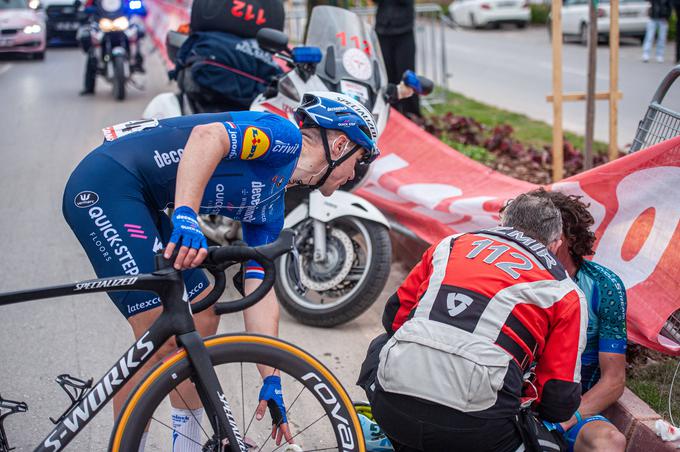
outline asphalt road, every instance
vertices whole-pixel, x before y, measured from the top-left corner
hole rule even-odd
[[[0,58],[0,151],[3,161],[0,167],[0,234],[3,257],[0,261],[0,292],[58,284],[94,277],[93,270],[61,214],[61,202],[64,184],[78,161],[102,141],[101,127],[140,117],[146,103],[156,94],[170,89],[158,54],[147,58],[146,90],[140,91],[131,88],[128,99],[121,103],[113,100],[109,86],[101,80],[95,97],[78,97],[85,57],[76,49],[49,49],[44,63],[20,59]],[[67,397],[53,380],[58,374],[67,373],[83,378],[99,378],[132,343],[132,334],[126,322],[105,295],[58,298],[0,307],[0,394],[7,399],[26,401],[30,412],[11,417],[4,423],[12,445],[20,450],[32,450],[52,428],[49,416],[58,417],[67,406]],[[311,352],[329,366],[355,399],[366,397],[354,383],[369,340],[380,332],[379,319],[384,302],[403,275],[396,268],[384,293],[372,309],[353,322],[331,330],[309,328],[297,323],[284,313],[281,324],[281,336]],[[70,450],[85,451],[105,450],[113,420],[109,405],[72,444]],[[239,314],[223,317],[219,332],[234,332],[244,330]]]
[[[512,27],[496,30],[447,29],[445,36],[446,40],[449,72],[452,76],[449,81],[449,88],[481,101],[513,111],[524,113],[530,117],[552,123],[552,104],[545,101],[545,96],[552,93],[552,50],[546,29],[542,27],[519,30]],[[619,103],[619,146],[623,147],[632,142],[639,121],[642,117],[658,85],[674,63],[674,43],[667,44],[665,63],[642,63],[641,58],[642,49],[638,41],[623,41],[620,49],[619,84],[624,99]],[[563,48],[563,83],[565,92],[585,92],[587,80],[587,48],[577,43],[566,43]],[[583,134],[585,130],[585,102],[564,103],[564,128]],[[607,91],[609,86],[609,47],[602,44],[598,47],[596,84],[598,91]],[[595,132],[596,139],[608,142],[608,101],[597,101]],[[680,111],[680,87],[676,83],[663,104],[676,111]]]

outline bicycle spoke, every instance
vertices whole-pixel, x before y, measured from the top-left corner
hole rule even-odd
[[[330,447],[328,448],[307,449],[304,449],[303,452],[316,452],[325,451],[336,450],[339,448],[335,447]]]
[[[325,413],[320,417],[318,418],[306,427],[294,435],[293,435],[291,439],[294,439],[308,429],[318,422],[322,419],[329,416]],[[278,450],[282,447],[284,447],[287,442],[288,441],[286,441],[271,452],[275,452]],[[332,448],[332,449],[336,449],[337,447],[336,448]]]
[[[241,362],[240,365],[241,378],[241,382],[242,402],[242,420],[244,426],[245,424],[245,405],[244,388],[243,367],[243,362]],[[245,437],[245,432],[244,435]]]
[[[182,401],[185,405],[186,409],[190,412],[192,416],[199,426],[203,433],[206,437],[208,439],[210,439],[210,437],[196,417],[193,413],[193,409],[192,411],[188,406],[188,405],[177,388],[174,388],[174,392],[176,392]]]
[[[292,403],[290,405],[287,410],[288,415],[289,417],[292,412],[292,410],[295,404],[301,395],[304,391],[305,390],[305,386],[303,384],[302,387],[300,391],[294,399]]]
[[[249,430],[251,426],[256,415],[256,410],[255,410],[252,415],[249,422],[247,427],[243,435],[245,437]]]
[[[187,436],[177,431],[171,426],[170,426],[159,420],[154,416],[152,416],[151,419],[152,420],[167,428],[168,429],[173,432],[177,432],[177,434],[181,436],[198,445],[202,446],[202,444]]]

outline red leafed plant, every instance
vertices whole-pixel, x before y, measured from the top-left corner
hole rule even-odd
[[[444,114],[412,119],[425,130],[450,145],[455,149],[487,165],[500,172],[516,178],[539,184],[547,184],[552,182],[552,154],[549,146],[537,147],[520,142],[513,137],[513,127],[508,124],[499,124],[493,127],[485,126],[471,117],[461,116],[449,112]],[[581,172],[583,168],[583,154],[565,139],[564,144],[564,167],[565,177]],[[609,160],[606,155],[595,154],[593,166],[605,163]]]

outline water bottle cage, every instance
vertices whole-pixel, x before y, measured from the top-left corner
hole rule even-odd
[[[86,381],[73,377],[68,374],[60,374],[55,380],[66,393],[69,397],[71,401],[70,405],[58,419],[54,420],[51,416],[50,419],[55,425],[62,421],[73,409],[77,405],[85,398],[90,388],[92,387],[93,379],[91,378]]]
[[[25,402],[19,402],[3,399],[0,395],[0,452],[9,452],[15,448],[10,447],[3,425],[4,420],[10,415],[21,412],[25,412],[29,409]]]

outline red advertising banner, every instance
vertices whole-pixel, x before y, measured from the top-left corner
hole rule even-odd
[[[595,260],[616,272],[624,282],[628,296],[628,336],[633,341],[661,351],[680,354],[680,344],[660,335],[661,328],[672,313],[680,307],[680,203],[676,197],[680,183],[680,136],[668,141],[551,185],[549,189],[582,196],[590,205],[597,237]],[[393,110],[386,130],[380,140],[381,157],[372,165],[372,173],[368,182],[357,193],[375,204],[384,212],[431,244],[452,233],[470,231],[499,224],[498,211],[505,201],[538,186],[500,174],[458,153]]]

